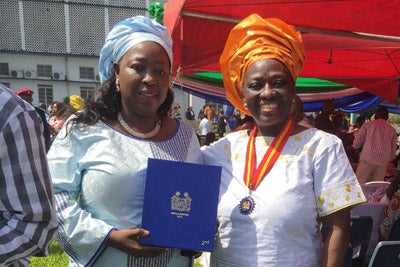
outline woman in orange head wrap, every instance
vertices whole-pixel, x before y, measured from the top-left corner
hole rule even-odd
[[[211,266],[342,266],[348,248],[350,220],[349,207],[365,201],[361,188],[348,161],[340,139],[314,128],[309,129],[291,122],[290,113],[295,97],[295,84],[304,64],[305,52],[300,34],[293,27],[278,19],[264,19],[254,13],[243,20],[231,30],[220,58],[220,64],[228,100],[238,109],[254,118],[256,125],[251,131],[245,130],[231,133],[208,147],[203,148],[204,161],[209,164],[217,164],[223,166],[218,213],[219,228],[217,232],[214,250],[211,257]],[[323,246],[318,232],[322,221],[326,239]]]
[[[276,18],[268,19],[263,19],[257,15],[251,15],[233,28],[225,45],[225,48],[221,56],[220,61],[221,72],[222,72],[228,100],[240,110],[249,115],[249,111],[243,106],[242,85],[245,71],[253,64],[262,59],[276,59],[285,65],[289,70],[294,82],[295,82],[304,64],[305,56],[305,51],[302,42],[301,35],[291,26]]]

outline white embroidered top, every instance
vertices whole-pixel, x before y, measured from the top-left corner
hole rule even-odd
[[[318,218],[350,206],[364,202],[365,198],[347,158],[340,139],[333,135],[311,128],[290,137],[276,163],[257,188],[250,193],[255,202],[254,211],[249,215],[241,214],[238,207],[241,200],[249,194],[249,189],[244,185],[243,176],[248,138],[247,130],[231,133],[210,146],[201,148],[206,164],[223,165],[218,212],[218,228],[214,250],[211,257],[211,266],[289,266],[294,267],[317,266],[321,247]],[[256,137],[257,167],[274,137]]]
[[[116,130],[100,121],[94,125],[87,127],[69,129],[69,133],[66,137],[66,131],[69,126],[68,121],[64,126],[53,143],[48,155],[49,166],[53,181],[56,202],[57,213],[60,223],[58,241],[70,257],[70,266],[128,266],[163,266],[187,266],[189,258],[180,256],[180,250],[172,249],[155,258],[137,258],[126,254],[116,249],[104,245],[105,240],[112,229],[127,229],[141,226],[141,220],[148,158],[154,158],[199,163],[201,159],[201,153],[197,137],[190,125],[182,121],[178,121],[178,127],[174,135],[169,139],[162,142],[150,141],[134,138]]]

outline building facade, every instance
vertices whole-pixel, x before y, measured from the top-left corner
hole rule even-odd
[[[93,99],[97,97],[100,84],[98,72],[98,65],[99,53],[104,43],[106,35],[117,22],[125,18],[137,15],[149,16],[147,8],[155,0],[30,0],[0,0],[0,53],[0,82],[14,91],[24,87],[28,87],[34,90],[33,101],[34,106],[43,103],[48,105],[55,101],[61,101],[72,94],[79,95],[86,99]],[[193,97],[178,89],[174,89],[175,99],[181,106],[181,114],[185,111],[188,104],[200,107],[204,104],[204,100]]]

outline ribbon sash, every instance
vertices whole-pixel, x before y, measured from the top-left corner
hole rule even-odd
[[[288,139],[294,131],[295,126],[292,120],[288,118],[283,127],[276,137],[273,140],[271,144],[265,154],[260,164],[256,170],[256,159],[255,142],[257,131],[257,125],[255,125],[250,135],[247,147],[246,154],[246,162],[244,174],[244,181],[247,187],[251,190],[256,189],[261,182],[265,176],[271,169],[277,160],[280,154]]]

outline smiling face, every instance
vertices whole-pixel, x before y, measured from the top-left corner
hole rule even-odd
[[[115,72],[119,83],[122,105],[122,113],[130,116],[143,118],[146,117],[156,117],[157,110],[166,98],[169,86],[170,78],[170,64],[168,56],[163,47],[156,43],[148,41],[140,43],[129,49],[118,64],[114,64]]]
[[[264,59],[256,62],[247,69],[244,75],[242,90],[243,98],[249,110],[259,127],[260,132],[265,135],[270,135],[275,136],[283,126],[289,115],[293,101],[295,97],[295,86],[290,73],[283,63],[274,59]]]

